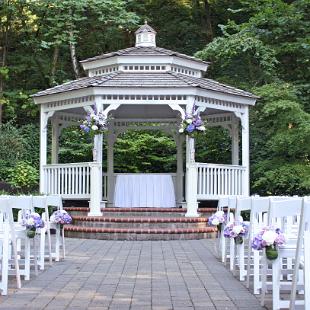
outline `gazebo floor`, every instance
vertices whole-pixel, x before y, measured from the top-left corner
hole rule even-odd
[[[106,208],[102,209],[103,216],[98,217],[86,216],[90,209],[83,207],[67,207],[65,208],[72,216],[74,224],[65,226],[65,233],[67,237],[91,239],[120,240],[182,240],[203,239],[215,237],[216,233],[216,229],[207,225],[208,217],[214,209],[200,208],[201,218],[188,218],[184,216],[186,210],[178,208]]]

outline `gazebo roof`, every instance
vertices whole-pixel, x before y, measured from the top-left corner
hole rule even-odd
[[[167,49],[159,47],[153,46],[134,46],[136,47],[132,47],[124,49],[119,50],[114,52],[103,54],[93,57],[80,61],[82,63],[86,63],[99,60],[104,59],[110,58],[116,56],[174,56],[204,64],[209,64],[209,62],[204,61],[194,57]]]
[[[49,95],[93,87],[102,87],[133,88],[137,87],[142,88],[190,88],[194,87],[228,94],[253,98],[258,98],[258,97],[248,92],[218,82],[211,79],[193,77],[182,74],[169,71],[169,72],[154,73],[150,72],[149,73],[133,72],[130,73],[119,71],[109,74],[82,78],[65,83],[39,92],[32,96],[36,97]]]

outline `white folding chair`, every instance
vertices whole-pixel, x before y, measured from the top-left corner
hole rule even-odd
[[[223,231],[223,226],[222,229],[220,233],[219,242],[220,253],[222,262],[225,263],[226,259],[226,238],[224,238]],[[221,197],[218,202],[217,211],[224,211],[225,206],[227,209],[228,207],[228,197]],[[222,224],[225,226],[226,222]]]
[[[280,228],[286,237],[286,244],[278,248],[278,258],[274,260],[270,263],[272,268],[272,295],[273,309],[275,310],[289,307],[289,301],[280,299],[281,285],[289,285],[288,281],[281,283],[281,274],[284,273],[288,274],[290,269],[283,270],[282,265],[282,258],[291,258],[295,256],[297,241],[297,235],[295,229],[297,222],[296,222],[301,213],[302,205],[302,198],[293,198],[285,200],[275,200],[271,198],[270,202],[270,206],[268,214],[268,224]],[[267,272],[268,261],[264,251],[263,256],[262,289],[261,303],[263,307],[265,303],[265,296],[267,288]]]
[[[45,264],[45,237],[47,233],[48,241],[48,250],[49,255],[48,255],[50,265],[52,262],[51,237],[50,230],[49,215],[48,211],[47,198],[46,196],[33,196],[32,198],[33,208],[35,208],[43,210],[42,217],[42,218],[44,222],[44,227],[39,229],[37,229],[37,232],[40,236],[39,257],[38,266],[39,264],[40,270],[44,270]]]
[[[56,233],[55,240],[55,252],[52,252],[52,257],[55,258],[55,262],[60,260],[60,247],[62,247],[63,257],[64,259],[65,257],[65,245],[64,230],[63,226],[62,228],[58,225],[54,223],[49,222],[50,227],[51,229],[55,229]],[[46,197],[47,199],[47,205],[52,207],[57,210],[63,210],[63,208],[62,199],[60,195],[50,195]]]
[[[236,204],[237,198],[236,196],[232,196],[228,198],[228,203],[227,218],[227,222],[234,222],[235,218],[233,211],[234,212],[236,208]],[[229,242],[229,255],[225,256],[230,259],[229,260],[230,269],[233,273],[234,269],[235,261],[235,243],[233,239],[230,239]]]
[[[25,281],[30,279],[30,267],[31,263],[30,258],[31,253],[30,240],[27,235],[25,227],[20,224],[20,222],[25,214],[29,212],[34,212],[32,201],[32,196],[10,196],[9,203],[11,208],[19,210],[18,215],[18,222],[14,222],[14,226],[16,234],[17,244],[17,250],[20,254],[22,249],[21,243],[24,242],[24,259],[19,261],[24,263],[24,268],[21,268],[20,264],[20,274],[24,277]],[[37,272],[37,262],[34,258],[34,263],[36,274]],[[35,246],[34,251],[36,252]]]
[[[267,213],[269,209],[270,199],[269,197],[260,197],[253,196],[251,199],[251,209],[249,231],[248,245],[247,268],[247,289],[250,285],[250,277],[253,276],[253,294],[259,294],[261,289],[260,268],[260,251],[252,249],[252,240],[255,235],[264,227],[268,225],[267,220]],[[253,264],[253,269],[250,268]]]
[[[242,244],[235,244],[235,248],[237,249],[238,262],[239,270],[239,279],[240,281],[244,281],[246,276],[245,261],[245,244],[247,239],[248,241],[248,236],[245,236],[244,241]],[[251,209],[251,205],[252,201],[251,197],[237,197],[236,200],[235,218],[234,219],[235,222],[243,222],[243,217],[242,219],[241,212],[244,211],[250,211]],[[233,238],[232,241],[235,243]]]
[[[295,261],[292,286],[290,300],[290,310],[295,309],[295,306],[300,304],[304,305],[305,310],[310,310],[310,199],[305,197],[303,201],[303,205],[302,209],[298,235],[296,251],[295,256]],[[304,294],[304,301],[300,300],[296,301],[296,294],[297,286],[300,282],[299,275],[300,277],[300,271],[302,271],[302,279]]]
[[[13,215],[12,210],[9,204],[9,198],[0,197],[0,248],[1,270],[1,274],[0,289],[2,295],[7,295],[8,289],[8,281],[9,271],[12,265],[10,261],[10,249],[13,248],[14,265],[15,269],[13,271],[15,272],[17,284],[17,288],[21,288],[21,282],[20,278],[19,265],[17,254],[17,249],[15,231],[13,219]]]

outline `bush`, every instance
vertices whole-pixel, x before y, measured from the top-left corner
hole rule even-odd
[[[29,191],[34,190],[36,186],[37,188],[39,177],[39,175],[37,169],[30,165],[29,163],[25,162],[19,162],[14,168],[10,169],[9,175],[8,178],[8,182],[14,187],[23,191]]]

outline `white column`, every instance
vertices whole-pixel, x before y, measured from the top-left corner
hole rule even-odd
[[[94,162],[90,163],[90,165],[91,170],[90,177],[91,180],[90,193],[91,196],[89,205],[90,209],[88,216],[100,216],[102,215],[101,211],[102,189],[101,183],[102,183],[102,171],[102,164],[98,162]]]
[[[57,164],[58,162],[59,144],[59,135],[60,133],[59,122],[57,118],[53,118],[52,121],[52,138],[51,157],[51,163],[53,164]]]
[[[243,175],[242,187],[243,189],[243,195],[249,195],[249,181],[250,183],[249,174],[249,123],[249,112],[248,107],[244,107],[244,111],[241,115],[242,135],[242,164],[245,168]]]
[[[186,190],[185,188],[186,196],[186,202],[187,208],[186,217],[198,217],[199,215],[197,211],[198,210],[197,193],[197,179],[198,181],[197,169],[195,161],[195,139],[188,136],[186,138]],[[188,103],[186,107],[186,113],[192,113],[194,102],[194,96],[191,102]]]
[[[183,166],[183,143],[184,141],[183,136],[182,136],[178,134],[175,139],[177,147],[177,163],[176,182],[176,190],[177,204],[178,206],[182,204],[184,198],[183,195],[183,177],[184,173]]]
[[[45,193],[46,188],[45,187],[45,182],[46,182],[44,173],[43,166],[47,164],[47,130],[48,116],[48,112],[44,111],[42,106],[41,105],[40,114],[40,193]]]
[[[108,201],[109,205],[114,203],[114,188],[115,184],[114,175],[114,144],[116,140],[116,135],[113,133],[108,133],[107,140],[107,166],[108,182],[107,187],[108,185]]]
[[[101,216],[102,214],[100,208],[105,206],[102,202],[102,157],[103,135],[101,134],[95,135],[94,139],[93,154],[93,163],[90,164],[91,169],[90,182],[90,204],[89,202],[90,210],[87,216]],[[100,98],[96,98],[96,107],[97,111],[102,111],[103,106]]]
[[[234,120],[231,126],[231,148],[232,164],[235,165],[239,165],[239,132],[238,119],[234,119]]]

